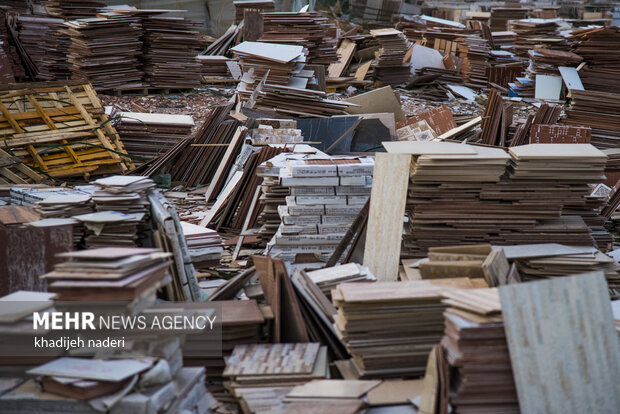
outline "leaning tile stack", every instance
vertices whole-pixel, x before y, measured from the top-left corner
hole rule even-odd
[[[67,60],[67,55],[71,42],[71,38],[64,29],[64,20],[62,19],[32,16],[19,16],[18,22],[19,26],[19,38],[22,45],[25,50],[37,66],[37,79],[42,80],[62,80],[71,78],[71,66]]]
[[[510,148],[510,155],[500,148],[470,147],[475,153],[456,155],[422,155],[415,157],[411,171],[407,208],[410,221],[403,241],[405,257],[423,257],[428,247],[465,244],[488,243],[506,245],[530,242],[558,242],[571,245],[594,246],[590,230],[580,215],[563,215],[564,206],[583,205],[590,192],[586,184],[602,182],[606,156],[588,144],[532,144]],[[508,166],[508,174],[504,176]]]
[[[106,17],[73,20],[65,23],[67,29],[66,33],[70,36],[72,41],[69,51],[68,60],[72,65],[72,70],[75,77],[86,79],[98,90],[121,88],[141,87],[143,74],[140,68],[139,57],[142,53],[141,28],[139,18],[131,16],[110,15]]]
[[[287,160],[287,168],[280,170],[280,182],[283,187],[289,187],[291,195],[286,197],[286,205],[278,207],[282,223],[268,246],[272,254],[280,253],[282,260],[293,261],[297,253],[314,253],[322,260],[328,260],[342,238],[369,197],[374,162],[372,158],[316,157]]]
[[[199,35],[199,23],[184,18],[153,16],[147,16],[142,17],[142,23],[144,34],[144,52],[142,56],[146,81],[152,88],[169,88],[180,89],[201,87],[201,65],[195,58],[200,51],[202,46]]]
[[[314,71],[303,68],[306,61],[302,46],[297,46],[246,41],[230,49],[240,61],[243,72],[243,77],[237,88],[237,93],[240,99],[244,104],[255,108],[278,112],[289,116],[294,115],[305,117],[314,116],[328,116],[342,114],[350,104],[343,101],[330,100],[324,91],[306,89],[310,82],[316,82]]]
[[[189,138],[194,126],[193,118],[189,115],[158,114],[152,113],[128,112],[119,112],[114,115],[120,120],[115,127],[123,142],[128,153],[136,160],[135,164],[139,165],[164,154],[180,141]]]
[[[455,413],[519,413],[519,407],[503,322],[498,294],[496,288],[486,289],[455,290],[444,292],[447,298],[443,301],[450,306],[445,313],[445,335],[441,342],[446,354],[447,361],[452,369],[450,376],[450,402]]]
[[[379,41],[379,50],[375,53],[377,61],[375,68],[377,80],[383,84],[388,85],[397,85],[405,83],[411,76],[409,64],[403,62],[405,55],[410,47],[410,43],[403,33],[394,29],[377,29],[370,32],[373,37]]]
[[[332,24],[328,22],[328,19],[319,13],[313,12],[302,12],[296,13],[280,12],[278,13],[263,13],[263,33],[259,41],[263,42],[296,45],[302,46],[308,50],[308,63],[315,64],[329,64],[338,61],[335,36],[336,27]]]
[[[348,363],[350,371],[356,376],[362,378],[415,377],[424,374],[428,355],[433,347],[440,341],[443,333],[443,313],[447,306],[442,303],[443,291],[455,287],[468,289],[479,287],[473,279],[461,278],[415,281],[364,283],[347,283],[338,285],[332,292],[333,304],[338,308],[335,325],[347,349],[353,358]]]

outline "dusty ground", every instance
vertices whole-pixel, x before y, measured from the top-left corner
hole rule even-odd
[[[100,94],[99,96],[103,105],[114,105],[121,111],[158,113],[191,115],[197,127],[201,124],[210,111],[213,106],[225,103],[232,97],[234,90],[222,88],[220,89],[210,88],[208,89],[179,94],[159,95],[149,95],[143,96],[133,95],[113,96]]]
[[[210,88],[180,94],[139,96],[135,95],[112,96],[100,94],[100,99],[104,105],[115,105],[120,111],[143,112],[191,115],[196,123],[196,128],[200,125],[211,109],[215,105],[226,103],[233,97],[234,89],[230,88]],[[481,95],[477,102],[469,102],[462,100],[454,100],[446,103],[429,101],[408,96],[407,91],[399,90],[402,107],[406,116],[412,116],[432,108],[445,104],[449,107],[457,119],[461,117],[466,118],[482,115],[486,101],[486,95]],[[515,120],[525,119],[528,113],[537,109],[530,104],[522,102],[513,102]],[[335,99],[347,99],[342,93]]]

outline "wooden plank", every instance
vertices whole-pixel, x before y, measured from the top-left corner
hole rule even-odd
[[[406,154],[397,154],[377,153],[375,163],[366,240],[364,252],[364,265],[368,267],[379,281],[397,281],[404,218],[411,156]]]
[[[506,334],[521,412],[530,414],[543,413],[620,413],[620,348],[612,314],[607,286],[603,272],[593,273],[500,287],[499,291]]]

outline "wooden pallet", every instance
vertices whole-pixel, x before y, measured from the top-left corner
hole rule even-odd
[[[22,162],[18,157],[12,156],[8,153],[0,149],[0,184],[23,184],[42,183],[45,179],[45,178],[24,164]]]
[[[124,172],[134,168],[116,131],[109,120],[92,86],[81,82],[67,82],[65,83],[42,83],[14,84],[0,88],[0,136],[6,149],[28,166],[32,166],[49,176],[57,178],[82,176],[87,180],[93,175]]]

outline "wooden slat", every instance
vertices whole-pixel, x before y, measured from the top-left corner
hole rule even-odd
[[[499,288],[503,317],[521,412],[530,414],[579,413],[620,413],[620,349],[611,309],[607,286],[603,272],[588,274],[507,286]]]
[[[81,103],[78,102],[76,98],[72,95],[71,90],[67,85],[65,89],[74,106],[76,107],[82,116],[90,126],[94,128],[95,135],[96,135],[103,146],[107,149],[111,150],[110,155],[114,158],[120,161],[121,159],[117,153],[111,151],[115,151],[115,149],[111,143],[99,128],[95,121],[93,120],[91,116]],[[128,169],[126,165],[120,162],[120,167],[122,171],[127,171]]]
[[[19,125],[17,121],[13,119],[12,115],[4,105],[0,101],[0,110],[4,116],[8,121],[16,132],[23,133],[24,129]],[[32,145],[28,145],[27,148],[28,151],[44,171],[48,169],[45,163]]]

